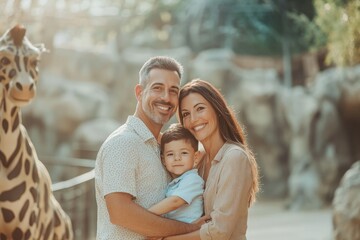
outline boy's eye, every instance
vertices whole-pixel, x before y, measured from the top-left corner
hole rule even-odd
[[[188,152],[182,152],[183,156],[184,155],[188,154]]]
[[[166,156],[171,157],[169,156],[173,156],[173,153],[168,153]]]

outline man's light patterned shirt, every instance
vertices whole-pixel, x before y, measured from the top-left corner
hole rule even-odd
[[[95,183],[96,197],[98,209],[97,226],[97,240],[110,240],[121,239],[128,240],[143,239],[145,237],[119,226],[113,225],[110,220],[105,201],[104,196],[110,193],[119,192],[126,192],[135,197],[134,201],[143,207],[148,208],[165,198],[165,192],[169,177],[164,168],[160,159],[159,146],[154,136],[142,121],[138,118],[133,116],[129,116],[126,123],[120,127],[110,135],[100,148],[96,161],[95,168]]]

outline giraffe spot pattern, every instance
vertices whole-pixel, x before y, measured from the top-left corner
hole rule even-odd
[[[20,228],[16,228],[13,233],[12,236],[13,239],[22,239],[23,237],[23,233],[21,229]]]
[[[11,117],[14,117],[14,115],[16,112],[16,107],[13,107],[11,111]]]
[[[29,225],[32,226],[33,226],[36,220],[36,215],[34,211],[32,211],[30,215],[29,221]]]
[[[27,183],[23,182],[22,183],[18,185],[7,191],[3,191],[0,195],[0,202],[3,201],[3,202],[8,201],[13,202],[19,199],[23,194],[25,192],[26,184]]]
[[[48,239],[50,235],[51,231],[53,227],[53,221],[51,220],[48,224],[45,231],[44,238],[44,239]]]
[[[17,68],[19,72],[21,71],[20,62],[20,60],[19,55],[16,55],[15,57],[15,61]]]
[[[12,129],[13,133],[18,127],[20,122],[19,119],[19,115],[16,115],[16,116],[13,123]]]
[[[9,71],[8,78],[12,79],[16,74],[16,70],[14,69],[12,69]]]
[[[10,181],[11,180],[15,178],[18,177],[19,173],[20,175],[22,164],[22,153],[21,156],[19,158],[18,162],[15,167],[9,174],[7,177]]]
[[[2,123],[2,127],[5,133],[7,133],[9,125],[8,121],[5,119],[3,119]]]
[[[32,156],[32,150],[28,140],[27,138],[25,142],[26,144],[26,149],[29,156]]]
[[[19,220],[22,221],[23,221],[25,215],[28,209],[29,205],[29,200],[26,200],[26,201],[23,206],[20,212],[19,216]]]
[[[20,150],[21,144],[21,136],[20,133],[17,140],[17,144],[15,149],[13,153],[10,157],[8,161],[5,166],[6,167],[10,166],[13,161],[18,154]]]
[[[34,163],[32,173],[32,178],[34,183],[38,183],[39,181],[39,177],[37,169],[35,165]]]
[[[6,158],[4,153],[0,150],[0,161],[2,165],[6,167]]]
[[[31,187],[30,190],[30,192],[33,198],[34,202],[37,202],[38,196],[38,191],[33,187]]]
[[[5,221],[6,222],[8,223],[12,221],[15,217],[14,213],[10,210],[5,208],[2,208],[1,211]]]
[[[29,159],[26,159],[25,162],[24,166],[25,164],[25,171],[26,175],[29,175],[30,169],[30,163]]]
[[[48,193],[48,189],[46,184],[44,184],[44,188],[45,192],[44,197],[45,211],[46,212],[48,212],[49,208],[49,204]]]
[[[29,229],[27,229],[26,233],[25,231],[24,239],[26,240],[30,239],[31,235],[31,233]]]

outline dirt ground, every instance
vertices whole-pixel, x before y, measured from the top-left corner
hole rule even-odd
[[[329,208],[313,211],[289,211],[284,208],[284,202],[278,201],[257,201],[254,206],[250,208],[248,224],[247,237],[248,240],[324,240],[331,240],[332,220],[332,216],[331,209]]]

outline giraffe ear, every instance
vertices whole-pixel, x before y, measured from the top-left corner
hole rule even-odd
[[[41,53],[44,52],[49,53],[47,52],[51,52],[47,49],[46,49],[45,45],[42,43],[38,43],[40,44],[33,44],[34,47],[38,49]]]

